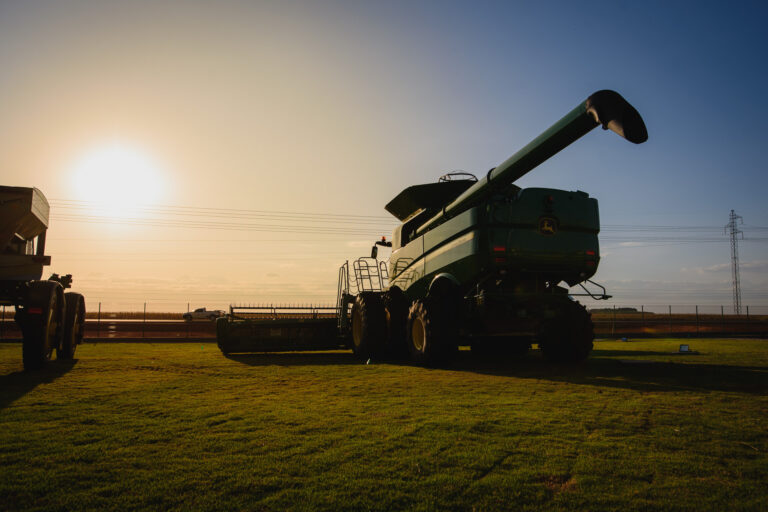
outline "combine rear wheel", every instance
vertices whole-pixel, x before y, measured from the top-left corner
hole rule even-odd
[[[570,302],[561,316],[548,322],[542,326],[539,336],[539,346],[546,359],[555,362],[574,362],[581,361],[587,358],[593,347],[594,331],[591,316],[587,311],[585,307],[576,302]]]
[[[66,360],[74,358],[76,347],[82,342],[84,330],[85,315],[86,313],[84,297],[78,293],[69,292],[64,294],[64,298],[66,306],[65,311],[65,318],[63,334],[63,339],[57,351],[57,358]]]
[[[65,304],[61,285],[52,281],[34,281],[29,284],[29,290],[21,322],[23,337],[23,362],[25,370],[33,370],[41,367],[50,360],[54,349],[60,346],[64,323]]]
[[[363,361],[379,355],[384,347],[386,327],[384,304],[380,293],[372,292],[362,292],[356,298],[352,308],[351,318],[352,348],[355,355]]]

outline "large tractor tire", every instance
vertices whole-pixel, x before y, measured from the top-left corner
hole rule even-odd
[[[362,292],[356,297],[352,308],[351,319],[352,349],[356,357],[362,360],[366,360],[381,355],[385,346],[386,336],[386,324],[384,304],[382,294],[374,292]]]
[[[583,305],[576,302],[570,302],[559,317],[551,320],[542,325],[539,336],[539,346],[545,358],[553,362],[577,362],[585,360],[589,355],[593,347],[594,329],[590,314]]]
[[[29,284],[29,289],[21,323],[23,335],[23,362],[25,370],[35,370],[40,368],[51,359],[54,350],[60,347],[62,335],[64,331],[65,306],[63,289],[59,283],[51,281],[34,281]]]
[[[426,299],[415,301],[410,308],[407,325],[407,345],[412,360],[419,364],[432,364],[452,358],[458,350],[458,339],[455,321],[455,315],[449,315],[450,311],[442,301],[428,297]]]
[[[85,302],[84,298],[81,294],[72,292],[64,293],[64,300],[66,305],[63,339],[57,351],[57,359],[68,360],[73,359],[77,346],[82,342],[84,331],[84,325],[86,313]]]
[[[409,303],[403,292],[398,287],[393,287],[386,291],[383,296],[386,330],[386,350],[390,356],[399,359],[407,357],[409,353],[407,343],[407,326],[409,310]]]

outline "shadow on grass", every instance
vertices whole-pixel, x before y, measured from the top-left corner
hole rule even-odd
[[[644,360],[620,360],[606,357],[610,355],[626,356],[637,355],[671,355],[665,352],[617,352],[596,350],[587,361],[577,364],[557,364],[547,362],[537,354],[521,359],[504,361],[473,358],[470,353],[445,366],[445,369],[500,376],[536,379],[577,384],[655,392],[676,391],[721,391],[754,394],[764,394],[768,389],[768,367],[745,366],[666,362],[656,362]]]
[[[586,362],[574,364],[559,364],[546,362],[538,351],[533,351],[524,358],[481,358],[473,355],[468,351],[462,351],[452,362],[431,367],[436,369],[568,383],[654,392],[677,391],[721,391],[760,394],[768,393],[768,367],[707,364],[696,364],[694,355],[685,357],[685,364],[674,362],[657,362],[639,359],[635,360],[619,360],[614,357],[653,356],[670,356],[671,352],[594,350]],[[252,366],[303,366],[364,365],[349,352],[287,352],[282,353],[232,354],[225,356],[233,361]],[[390,364],[404,366],[417,366],[407,361],[379,360],[372,364]]]
[[[265,353],[231,354],[224,356],[229,359],[240,363],[252,366],[268,366],[272,365],[283,366],[315,366],[338,365],[360,365],[361,363],[356,359],[351,352],[299,352]]]
[[[33,371],[19,371],[9,374],[0,376],[0,410],[5,408],[15,401],[28,393],[34,389],[40,384],[52,382],[68,372],[76,365],[77,359],[72,360],[57,360],[50,362],[40,369]]]

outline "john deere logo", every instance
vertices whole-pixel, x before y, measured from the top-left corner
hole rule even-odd
[[[539,232],[545,235],[554,235],[557,230],[557,222],[555,219],[548,217],[542,217],[539,221]]]

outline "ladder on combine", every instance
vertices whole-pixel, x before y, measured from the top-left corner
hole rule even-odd
[[[352,263],[352,277],[348,260],[339,268],[339,278],[337,292],[337,325],[340,333],[348,333],[351,307],[357,295],[363,292],[381,292],[388,284],[389,278],[387,266],[385,261],[379,261],[374,258],[360,257]]]

